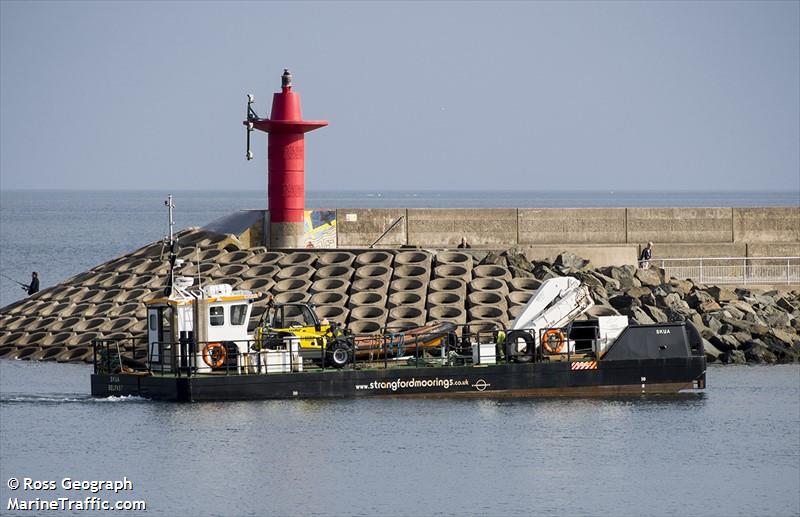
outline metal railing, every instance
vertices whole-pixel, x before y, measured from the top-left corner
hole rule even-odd
[[[206,346],[220,343],[194,342],[188,341],[148,343],[144,340],[131,340],[131,344],[122,348],[119,340],[93,340],[95,373],[118,373],[128,367],[153,374],[181,377],[203,374],[218,375],[244,375],[339,370],[329,362],[331,351],[320,347],[321,357],[311,361],[301,352],[302,347],[293,348],[292,342],[296,337],[286,337],[283,343],[265,344],[256,340],[238,340],[221,343],[226,349],[225,357],[213,366],[208,358]],[[508,341],[498,340],[499,332],[513,335],[511,331],[500,327],[471,332],[468,325],[461,325],[458,333],[424,335],[416,334],[405,341],[406,335],[401,332],[381,334],[349,334],[348,339],[354,344],[346,368],[351,369],[371,368],[386,369],[405,366],[420,367],[435,367],[474,364],[473,344],[495,344],[495,351],[488,364],[499,364],[513,362],[539,362],[551,360],[541,346],[529,346],[513,351]],[[562,355],[569,361],[587,357],[567,345]],[[274,366],[269,355],[285,352],[282,365]],[[432,347],[424,343],[440,337],[442,342]],[[546,331],[551,329],[539,329],[539,343]],[[530,337],[529,345],[534,344],[531,333],[523,329]],[[590,352],[594,345],[587,342],[589,347],[583,352]],[[481,364],[486,357],[482,355]]]
[[[800,284],[800,257],[704,257],[696,258],[651,259],[650,266],[657,265],[663,269],[667,278],[688,279],[704,284],[735,284],[739,285],[756,284]]]

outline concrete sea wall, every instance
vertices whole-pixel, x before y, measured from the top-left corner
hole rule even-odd
[[[568,250],[591,259],[597,265],[634,264],[643,243],[654,241],[654,255],[663,258],[770,256],[800,256],[800,206],[794,207],[736,208],[617,208],[401,209],[337,209],[337,238],[340,247],[364,247],[375,241],[391,223],[402,217],[402,221],[379,243],[378,247],[455,247],[463,235],[474,247],[489,248],[520,247],[531,259],[552,256],[553,250]]]

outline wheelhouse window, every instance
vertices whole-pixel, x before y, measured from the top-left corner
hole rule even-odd
[[[247,304],[239,304],[231,306],[230,313],[230,317],[231,325],[242,325],[245,323],[245,319],[247,310]]]
[[[149,316],[149,330],[152,331],[157,331],[158,317],[157,313],[153,312],[151,312]]]
[[[224,325],[224,307],[220,306],[209,307],[209,322],[211,326],[220,326]]]

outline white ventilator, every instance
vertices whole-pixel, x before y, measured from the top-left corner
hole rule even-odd
[[[529,331],[535,339],[536,346],[539,346],[539,335],[541,330],[551,328],[561,328],[577,317],[584,313],[594,305],[588,287],[573,277],[559,277],[545,280],[531,297],[524,309],[511,325],[511,330],[519,330],[523,329]]]

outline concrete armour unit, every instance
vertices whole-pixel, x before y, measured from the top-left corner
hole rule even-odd
[[[321,279],[312,283],[310,290],[312,293],[331,292],[337,292],[348,293],[350,289],[351,283],[345,279],[341,278],[330,278],[326,279]]]
[[[315,292],[311,297],[310,302],[316,306],[333,306],[344,307],[348,301],[347,293],[334,291]]]
[[[387,299],[386,295],[377,291],[365,291],[352,294],[349,300],[349,305],[351,309],[357,307],[368,306],[385,307]]]
[[[391,253],[383,251],[366,251],[358,255],[355,260],[355,264],[359,267],[366,266],[382,266],[391,267],[394,257]]]
[[[351,284],[351,294],[363,291],[377,291],[386,294],[389,286],[387,282],[381,279],[365,278],[357,279]]]
[[[351,267],[355,259],[354,253],[346,252],[326,251],[319,256],[318,261],[318,265],[320,268],[324,266],[334,266]]]
[[[396,307],[414,307],[423,308],[425,305],[425,299],[421,293],[412,291],[401,291],[399,292],[392,292],[389,296],[387,302],[387,308],[392,309]]]
[[[316,260],[317,256],[316,254],[305,252],[293,252],[282,257],[276,262],[280,267],[297,266],[303,265],[308,266],[312,266]]]

